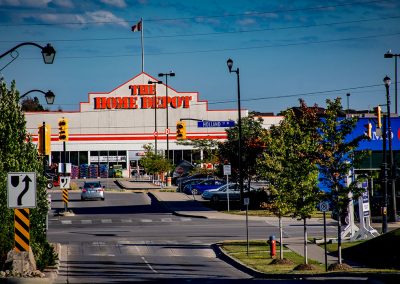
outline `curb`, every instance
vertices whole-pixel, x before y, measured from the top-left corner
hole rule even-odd
[[[226,251],[221,248],[221,243],[216,243],[211,245],[211,247],[218,258],[224,261],[239,270],[255,278],[260,279],[288,280],[319,280],[325,278],[330,278],[328,279],[337,278],[366,278],[368,283],[372,283],[381,284],[379,283],[392,284],[399,283],[400,277],[400,273],[376,273],[338,272],[333,272],[310,274],[299,273],[289,274],[270,274],[258,271],[250,267],[236,259],[230,256]]]
[[[151,192],[147,192],[147,193],[151,199],[155,200],[160,204],[167,210],[173,214],[173,215],[181,217],[186,217],[204,219],[208,219],[208,217],[199,215],[195,215],[189,214],[179,213],[170,208],[164,200],[158,199],[158,197]]]

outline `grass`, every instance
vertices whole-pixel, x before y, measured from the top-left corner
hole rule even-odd
[[[304,263],[304,257],[289,250],[285,247],[283,254],[285,258],[290,260],[295,264],[287,265],[274,265],[270,263],[274,260],[270,257],[269,246],[266,241],[249,241],[249,253],[247,256],[247,245],[245,241],[230,241],[222,243],[222,248],[232,257],[238,260],[248,266],[258,271],[271,274],[288,273],[297,273],[293,269],[298,265]],[[308,271],[301,271],[301,273],[318,273],[324,271],[324,266],[313,260],[309,260],[308,263],[314,266],[316,270]],[[277,248],[277,257],[279,257],[280,250],[278,245]]]

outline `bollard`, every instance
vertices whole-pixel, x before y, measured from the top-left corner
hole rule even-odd
[[[270,254],[271,258],[274,258],[276,255],[276,240],[274,235],[273,235],[269,237],[269,239],[268,243],[270,247]]]

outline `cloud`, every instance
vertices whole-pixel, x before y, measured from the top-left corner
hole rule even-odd
[[[4,6],[21,7],[47,7],[48,3],[52,2],[50,1],[52,0],[0,0],[0,6]]]
[[[239,26],[251,26],[255,24],[257,22],[252,18],[245,18],[238,20],[237,23]]]
[[[52,0],[51,4],[54,4],[54,6],[66,8],[73,8],[74,6],[74,5],[71,0]]]
[[[101,0],[101,2],[107,5],[116,7],[121,8],[125,8],[127,6],[125,2],[125,0]]]
[[[101,11],[89,12],[85,13],[89,21],[92,21],[99,22],[100,25],[104,23],[105,22],[112,22],[116,24],[124,27],[128,27],[129,26],[127,22],[123,19],[116,16],[112,13],[108,11],[103,11],[99,10]]]

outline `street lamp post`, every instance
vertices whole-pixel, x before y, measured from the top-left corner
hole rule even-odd
[[[21,99],[28,95],[30,93],[34,92],[38,92],[44,94],[47,104],[52,104],[54,103],[55,95],[52,91],[49,90],[46,92],[39,90],[35,89],[27,92],[22,95],[21,95],[19,99]]]
[[[395,113],[398,114],[398,101],[397,84],[397,58],[398,56],[399,58],[400,54],[393,54],[390,49],[388,52],[384,54],[384,58],[395,58]]]
[[[23,42],[25,43],[21,43],[7,51],[0,55],[0,59],[2,58],[8,54],[10,54],[15,51],[20,47],[22,46],[29,45],[35,46],[41,49],[43,51],[41,51],[43,58],[45,64],[52,64],[54,60],[56,52],[54,48],[48,43],[46,46],[42,46],[38,44],[31,42]]]
[[[349,115],[349,105],[350,93],[348,93],[346,94],[347,100],[347,112]]]
[[[155,123],[154,134],[155,150],[155,154],[157,154],[157,134],[158,136],[157,129],[157,101],[156,88],[156,84],[162,84],[162,81],[153,81],[149,80],[148,83],[149,84],[154,84],[154,100],[155,118]]]
[[[242,153],[241,149],[242,139],[242,132],[241,113],[241,109],[240,88],[240,77],[239,68],[236,68],[236,70],[232,70],[233,64],[233,60],[229,58],[227,61],[227,65],[230,73],[235,72],[237,76],[237,84],[238,106],[238,127],[239,131],[238,144],[238,171],[239,179],[240,199],[242,204],[243,198],[243,184],[242,163]]]
[[[166,133],[167,151],[167,159],[169,162],[169,133],[168,110],[169,109],[168,104],[168,77],[174,77],[175,75],[175,73],[171,71],[168,73],[159,73],[158,76],[161,77],[165,76],[165,80],[166,84],[165,83],[166,89],[166,93],[165,97],[166,103]]]
[[[388,123],[386,124],[388,125],[387,129],[388,133],[389,151],[389,159],[390,173],[390,177],[392,190],[392,209],[390,213],[390,217],[391,221],[396,222],[397,220],[396,196],[396,191],[395,187],[396,183],[395,178],[395,171],[393,155],[392,142],[391,116],[390,109],[390,102],[391,104],[390,97],[389,88],[391,81],[391,80],[387,75],[383,80],[386,88],[387,110]]]

